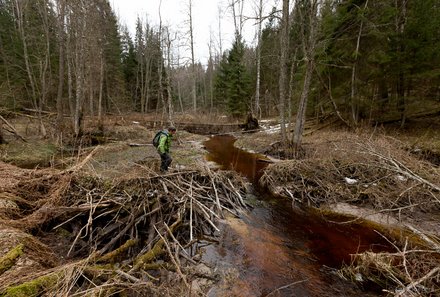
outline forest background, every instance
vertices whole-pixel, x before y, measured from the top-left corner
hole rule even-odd
[[[257,118],[280,116],[283,140],[290,139],[284,127],[294,119],[293,114],[303,121],[305,116],[320,117],[335,114],[350,127],[365,123],[371,124],[398,119],[403,127],[409,114],[435,111],[440,101],[440,4],[438,0],[415,1],[411,0],[309,0],[283,1],[283,10],[279,11],[274,7],[269,15],[262,15],[263,1],[254,1],[255,16],[244,16],[242,10],[244,0],[230,1],[228,6],[235,28],[235,39],[230,49],[208,40],[209,58],[205,66],[194,58],[194,35],[197,31],[192,22],[191,0],[188,0],[187,29],[181,32],[162,24],[154,25],[138,18],[134,36],[119,22],[108,0],[34,0],[30,1],[0,0],[0,108],[4,111],[33,110],[40,117],[47,112],[57,112],[56,130],[60,132],[70,129],[76,134],[81,133],[83,116],[96,116],[100,124],[105,114],[133,112],[162,114],[172,123],[174,113],[204,113],[227,114],[239,120],[251,111]],[[254,46],[246,44],[242,37],[243,22],[250,19],[255,22],[257,41]],[[182,47],[190,51],[190,58],[180,55]],[[40,133],[45,134],[45,124],[41,120]],[[71,120],[67,126],[62,118],[68,115]],[[297,120],[295,134],[302,132]],[[264,0],[264,6],[272,5]]]

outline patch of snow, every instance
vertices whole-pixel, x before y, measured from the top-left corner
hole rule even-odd
[[[404,176],[400,175],[397,175],[395,176],[396,180],[404,182],[408,180],[408,178]]]
[[[355,280],[359,282],[362,282],[364,280],[362,274],[358,273],[356,273],[355,276]]]
[[[345,182],[350,185],[356,184],[358,181],[356,179],[352,179],[347,177],[344,177]]]
[[[139,125],[141,123],[137,121],[132,121],[132,125],[133,124]]]

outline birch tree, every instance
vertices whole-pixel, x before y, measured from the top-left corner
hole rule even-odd
[[[167,99],[166,101],[167,105],[167,109],[168,121],[169,125],[174,126],[173,115],[173,104],[172,100],[171,81],[171,75],[172,71],[171,67],[172,61],[171,57],[171,53],[172,47],[171,49],[172,40],[171,40],[169,27],[166,27],[165,30],[166,35],[164,40],[165,44],[166,58],[167,65],[166,70],[166,89]]]
[[[263,11],[263,0],[259,0],[259,3],[257,7],[257,21],[258,25],[257,32],[256,58],[256,88],[255,95],[254,114],[258,117],[256,118],[261,119],[260,95],[261,68],[261,37],[262,33]]]
[[[196,84],[196,70],[195,66],[194,45],[194,34],[193,21],[192,4],[193,4],[192,0],[188,0],[188,26],[190,41],[191,62],[192,76],[192,94],[193,112],[195,113],[197,110],[197,103]]]
[[[280,113],[281,133],[282,141],[285,142],[287,141],[286,130],[285,124],[286,124],[285,116],[286,108],[286,100],[287,91],[286,93],[287,71],[288,48],[289,40],[289,0],[283,0],[282,16],[281,23],[280,46],[281,51],[280,54],[280,66],[279,87]]]

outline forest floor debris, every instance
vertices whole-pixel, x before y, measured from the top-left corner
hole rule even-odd
[[[110,295],[119,292],[132,296],[180,296],[190,291],[192,296],[203,295],[219,276],[208,267],[204,267],[196,250],[191,248],[198,239],[215,238],[218,226],[216,222],[226,213],[237,215],[247,207],[243,199],[247,181],[233,172],[211,171],[203,160],[204,152],[202,142],[206,137],[180,131],[173,147],[174,166],[168,174],[158,175],[159,159],[150,143],[155,131],[144,127],[138,117],[115,117],[108,124],[100,145],[90,138],[74,143],[64,142],[62,149],[49,160],[50,168],[26,169],[2,162],[0,168],[0,296],[18,296],[23,292],[80,296],[98,294]],[[412,145],[401,135],[392,138],[382,131],[370,130],[353,133],[342,130],[324,129],[308,134],[304,140],[304,154],[300,160],[277,160],[265,170],[261,183],[274,193],[291,200],[296,205],[318,207],[323,211],[339,209],[344,202],[347,208],[364,210],[352,213],[353,220],[371,219],[374,214],[385,215],[404,227],[394,253],[364,253],[353,256],[353,263],[340,271],[341,276],[364,285],[369,282],[377,283],[392,295],[403,296],[438,294],[440,272],[437,268],[440,264],[439,236],[440,224],[440,169],[431,162],[414,153],[417,145]],[[277,137],[264,131],[253,133],[240,133],[236,145],[244,149],[271,155],[278,158],[287,156]],[[3,147],[1,155],[11,157],[13,150]],[[145,145],[130,147],[131,141]],[[45,154],[42,162],[40,166],[48,164]],[[14,158],[2,158],[14,164]],[[24,136],[26,131],[18,129]]]

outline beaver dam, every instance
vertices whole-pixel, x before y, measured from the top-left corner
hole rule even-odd
[[[216,136],[204,142],[205,151],[199,143],[207,138],[181,131],[182,144],[174,148],[175,167],[167,174],[158,174],[158,157],[152,146],[132,147],[128,145],[127,133],[114,127],[111,143],[76,149],[73,163],[64,158],[61,168],[26,169],[0,162],[0,296],[316,296],[439,296],[440,250],[436,234],[439,210],[440,175],[435,167],[419,160],[385,138],[371,139],[338,132],[321,134],[319,142],[309,138],[303,159],[274,162],[264,156],[250,153],[234,147],[235,138],[228,136]],[[398,223],[392,226],[369,221],[372,215],[336,213],[342,202],[353,207],[369,209],[375,214],[388,214]],[[133,140],[150,139],[155,133],[135,126],[129,128]],[[263,134],[251,134],[238,140],[257,142]],[[202,157],[206,152],[208,160],[217,163],[220,169],[212,169]],[[403,221],[415,223],[403,228]]]

